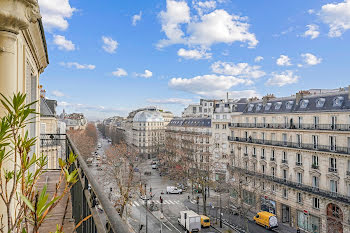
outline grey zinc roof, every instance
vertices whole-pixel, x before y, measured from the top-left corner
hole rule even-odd
[[[55,117],[55,115],[51,110],[47,103],[45,98],[41,98],[40,103],[40,115],[42,116]]]
[[[346,92],[338,92],[329,94],[307,95],[302,98],[299,103],[296,103],[296,97],[280,98],[273,99],[264,104],[262,100],[249,103],[245,105],[244,114],[269,113],[279,113],[302,112],[316,112],[339,111],[350,111],[350,105],[349,94]],[[318,100],[325,103],[318,106],[317,103]],[[306,103],[306,107],[303,107],[303,102]],[[252,107],[251,111],[249,111],[250,104]],[[261,109],[259,109],[258,105],[262,105]],[[271,108],[266,107],[267,105],[271,105]],[[338,105],[334,104],[334,102],[340,103]],[[280,104],[280,108],[275,106]],[[291,105],[290,109],[287,105]]]
[[[209,118],[184,118],[186,119],[180,118],[176,118],[178,119],[172,119],[168,125],[169,126],[174,126],[191,127],[211,127],[211,119]]]

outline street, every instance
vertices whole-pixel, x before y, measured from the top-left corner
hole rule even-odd
[[[127,206],[128,222],[136,232],[144,233],[144,232],[159,232],[172,233],[177,232],[181,233],[185,230],[178,224],[177,219],[181,210],[194,210],[196,213],[199,207],[199,214],[203,214],[203,209],[201,205],[202,201],[200,199],[200,206],[198,206],[191,196],[191,189],[181,194],[166,194],[166,186],[175,186],[176,181],[172,181],[165,177],[159,175],[158,170],[151,167],[151,159],[141,162],[137,167],[139,171],[135,176],[136,179],[141,179],[143,183],[146,183],[147,193],[149,195],[151,190],[152,199],[155,205],[155,211],[146,210],[145,201],[141,199],[137,193],[132,194],[132,199]],[[94,159],[90,167],[92,171],[96,176],[99,182],[104,189],[108,197],[112,199],[116,198],[116,194],[117,186],[115,181],[107,174],[106,164],[102,162],[99,168],[95,165],[99,163],[94,155]],[[226,210],[222,208],[222,218],[224,223],[224,229],[233,229],[237,232],[244,232],[244,221],[238,216],[231,214]],[[215,217],[218,216],[219,211],[217,207],[210,208],[208,201],[207,213],[211,218],[211,222],[216,227],[202,228],[200,232],[219,232],[219,221],[215,221]],[[110,145],[106,139],[103,139],[100,134],[98,143],[101,143],[102,147],[97,151],[102,161],[106,158],[105,151]],[[250,232],[256,232],[260,233],[271,232],[256,224],[249,220],[249,226]],[[211,196],[219,195],[211,190]],[[160,195],[163,200],[162,207],[160,201]],[[101,213],[101,220],[106,217]],[[145,172],[150,172],[150,175],[144,175]],[[147,231],[146,230],[146,215],[147,217]],[[163,210],[163,217],[161,213],[161,207]],[[112,192],[109,191],[112,187]],[[188,196],[191,197],[189,201]],[[149,200],[148,205],[151,204]]]

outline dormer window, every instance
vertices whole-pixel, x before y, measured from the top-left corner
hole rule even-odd
[[[257,104],[256,108],[256,112],[260,111],[262,107],[262,106],[261,102],[260,104]]]
[[[316,107],[320,108],[324,106],[325,102],[325,98],[320,98],[316,100]]]
[[[300,103],[300,108],[306,108],[308,106],[309,100],[301,100]]]
[[[290,101],[286,102],[286,109],[290,109],[288,110],[292,109],[294,102],[295,101]]]
[[[272,105],[272,103],[267,103],[265,107],[265,111],[269,111]]]
[[[275,110],[279,110],[281,108],[282,102],[276,102],[275,105]]]
[[[249,104],[248,109],[249,112],[251,112],[254,106],[254,104]]]
[[[340,107],[342,105],[344,98],[345,97],[340,96],[335,98],[334,97],[333,103],[333,107]]]

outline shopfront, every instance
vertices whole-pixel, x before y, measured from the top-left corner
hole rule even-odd
[[[276,202],[270,199],[266,196],[262,196],[261,199],[261,209],[262,211],[266,211],[271,213],[276,214]]]
[[[308,213],[309,212],[305,210],[303,211],[297,211],[297,215],[298,219],[297,218],[298,227],[303,230],[313,233],[320,233],[320,226],[321,222],[320,218],[312,215]]]
[[[286,223],[289,224],[290,222],[290,207],[286,205],[282,204],[282,223]]]

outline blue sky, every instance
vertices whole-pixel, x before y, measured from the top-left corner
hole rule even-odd
[[[91,119],[100,119],[115,115],[126,115],[130,111],[139,107],[154,105],[167,109],[179,115],[187,104],[197,102],[201,98],[224,98],[228,91],[231,98],[262,96],[268,93],[273,93],[277,96],[288,96],[302,89],[319,88],[336,88],[350,85],[350,64],[349,60],[350,44],[350,0],[295,0],[291,1],[243,0],[176,0],[128,0],[123,1],[39,0],[47,40],[50,64],[40,78],[49,98],[57,99],[59,103],[58,112],[64,108],[69,112],[83,112]]]

